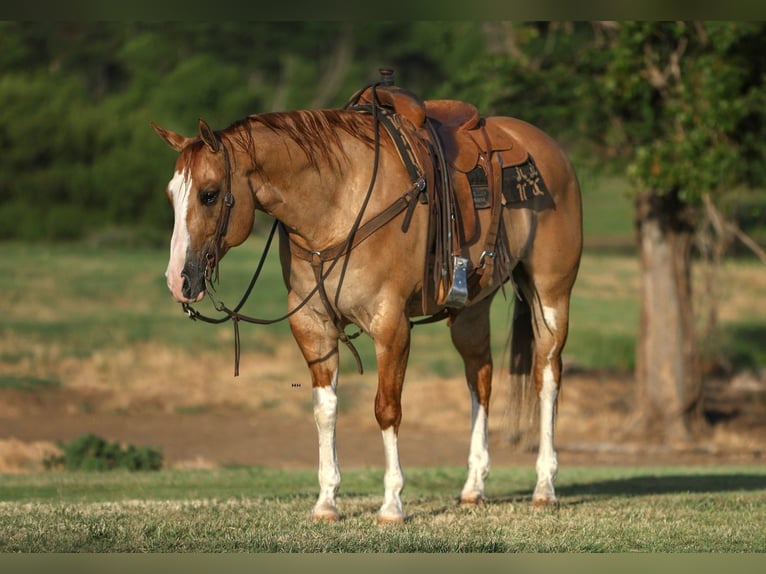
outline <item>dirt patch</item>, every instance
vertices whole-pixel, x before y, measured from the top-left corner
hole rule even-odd
[[[58,454],[59,450],[53,442],[49,441],[24,441],[13,438],[9,439],[0,439],[0,473],[21,473],[39,470],[43,468],[43,460],[50,455]]]
[[[291,468],[315,468],[317,447],[309,384],[297,350],[287,344],[273,356],[248,356],[240,377],[232,378],[230,357],[217,355],[196,357],[193,363],[169,349],[136,347],[61,365],[62,387],[37,391],[0,390],[0,472],[39,471],[44,456],[61,440],[69,440],[87,431],[111,440],[162,448],[167,466],[188,468],[235,464]],[[558,414],[556,436],[560,464],[682,464],[761,463],[766,445],[766,377],[761,373],[743,373],[733,379],[708,383],[706,409],[712,424],[710,433],[695,444],[681,448],[664,445],[650,445],[625,437],[624,429],[631,412],[634,388],[630,375],[573,372],[566,374]],[[470,404],[464,380],[421,377],[411,373],[404,387],[404,420],[399,433],[403,467],[465,464],[469,440]],[[372,408],[376,387],[375,375],[343,374],[339,387],[338,451],[342,468],[383,467],[383,448]],[[490,444],[493,466],[523,465],[533,469],[535,453],[510,444],[507,387],[499,373],[490,412]]]

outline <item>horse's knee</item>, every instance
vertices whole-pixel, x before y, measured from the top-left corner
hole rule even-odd
[[[401,408],[400,403],[382,398],[380,394],[376,397],[375,408],[375,416],[381,430],[385,430],[392,427],[397,431],[401,420]]]

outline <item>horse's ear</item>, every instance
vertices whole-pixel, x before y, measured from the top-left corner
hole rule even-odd
[[[210,149],[214,153],[219,151],[220,147],[220,142],[208,124],[201,118],[199,118],[199,134],[200,138]]]
[[[167,143],[172,148],[179,153],[192,139],[181,135],[165,129],[153,122],[151,122],[151,126],[161,139]]]

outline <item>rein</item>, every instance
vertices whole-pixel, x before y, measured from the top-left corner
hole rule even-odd
[[[231,167],[227,146],[216,136],[219,147],[223,149],[226,172],[225,194],[214,238],[214,260],[209,253],[205,279],[208,286],[208,294],[216,310],[225,316],[215,318],[206,316],[187,303],[182,303],[182,308],[191,320],[219,325],[231,319],[234,327],[235,362],[234,376],[238,376],[241,351],[239,328],[239,321],[262,325],[273,324],[287,319],[302,309],[317,292],[339,333],[339,338],[350,350],[356,361],[359,373],[363,373],[363,364],[351,340],[361,335],[361,330],[351,334],[346,333],[341,319],[330,302],[323,284],[342,257],[343,264],[334,303],[337,308],[341,289],[347,268],[350,252],[365,239],[406,209],[402,230],[407,231],[417,200],[426,187],[426,181],[410,161],[404,161],[414,185],[386,209],[362,225],[363,216],[372,194],[378,173],[380,150],[380,124],[383,123],[399,148],[401,139],[389,121],[381,120],[385,113],[378,105],[370,105],[361,110],[372,114],[374,131],[374,160],[372,176],[363,203],[345,240],[320,252],[307,250],[291,241],[290,251],[301,259],[311,262],[317,284],[298,305],[280,317],[269,319],[251,317],[240,312],[250,295],[261,273],[275,233],[280,222],[276,219],[271,228],[259,262],[248,286],[237,305],[232,310],[212,296],[211,291],[215,292],[214,282],[219,282],[220,257],[232,210],[235,202],[231,189]],[[382,82],[370,84],[373,93]],[[442,320],[446,315],[436,314],[432,320]],[[353,100],[346,107],[352,107]],[[412,321],[410,325],[421,324]],[[326,270],[323,265],[329,262]]]

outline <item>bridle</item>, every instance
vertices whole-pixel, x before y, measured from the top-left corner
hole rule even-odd
[[[378,105],[374,105],[355,108],[372,114],[374,133],[374,160],[371,180],[363,202],[352,226],[344,241],[320,252],[303,249],[291,241],[290,248],[294,255],[312,263],[317,283],[307,295],[292,309],[283,315],[271,320],[248,316],[240,312],[250,295],[260,275],[272,243],[274,235],[281,222],[275,219],[270,230],[260,259],[248,286],[237,305],[232,309],[214,298],[210,292],[215,292],[214,284],[220,281],[219,265],[235,199],[231,191],[231,164],[227,147],[216,133],[217,149],[222,149],[226,173],[223,200],[212,244],[214,253],[208,253],[205,274],[208,295],[217,311],[225,314],[221,317],[215,318],[204,315],[187,303],[182,303],[182,309],[191,319],[219,325],[231,319],[234,326],[235,363],[233,376],[238,376],[241,350],[239,328],[239,321],[262,325],[274,324],[287,319],[303,308],[314,295],[318,293],[339,334],[339,340],[346,344],[356,361],[359,373],[363,373],[362,361],[351,340],[361,335],[361,330],[350,334],[346,333],[341,319],[330,302],[323,284],[340,260],[344,260],[334,302],[336,307],[347,267],[349,254],[356,246],[403,211],[407,210],[402,226],[403,233],[407,231],[415,207],[426,188],[426,181],[422,173],[399,149],[413,185],[386,209],[362,225],[362,220],[377,178],[380,152],[380,124],[384,124],[397,146],[401,145],[401,138],[389,121],[381,121],[385,111]],[[431,317],[415,322],[410,325],[428,323],[446,318],[448,313],[440,312]],[[377,97],[375,93],[376,88],[385,82],[376,82],[369,85],[375,102]],[[352,100],[345,108],[351,108],[356,102]]]
[[[206,281],[210,286],[220,281],[219,263],[223,250],[223,246],[225,236],[228,230],[232,210],[235,203],[234,195],[231,190],[231,164],[228,149],[221,139],[216,135],[217,148],[222,150],[224,160],[225,172],[225,178],[223,199],[213,239],[213,253],[206,253],[206,266],[205,273]],[[216,277],[211,277],[214,271]]]

